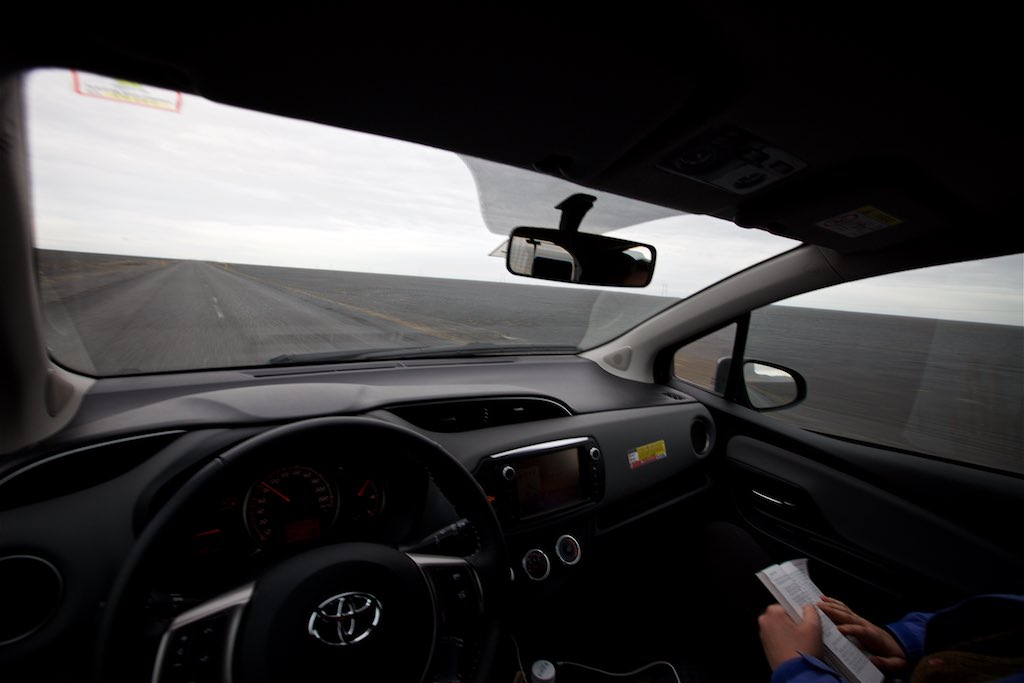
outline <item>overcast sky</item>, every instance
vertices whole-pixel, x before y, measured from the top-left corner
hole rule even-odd
[[[473,175],[460,157],[450,153],[398,141],[225,107],[185,94],[178,112],[78,94],[68,71],[37,71],[28,78],[29,138],[37,246],[50,249],[528,283],[532,281],[507,274],[502,260],[488,255],[505,240],[487,228]],[[584,227],[617,224],[615,219],[653,219],[612,234],[654,244],[659,254],[654,282],[642,292],[683,298],[735,271],[796,246],[795,242],[707,217],[691,215],[666,216],[666,209],[601,196]],[[949,268],[941,273],[922,271],[893,276],[902,286],[894,288],[891,280],[849,284],[839,290],[802,296],[793,303],[884,313],[1023,324],[1024,259],[1021,255]],[[522,208],[522,224],[557,226],[558,212],[546,211],[547,196],[530,204],[525,197],[501,218],[511,223]],[[539,176],[553,195],[587,190]],[[79,90],[117,84],[83,75]],[[149,90],[173,104],[176,94]],[[504,230],[491,212],[491,229]]]

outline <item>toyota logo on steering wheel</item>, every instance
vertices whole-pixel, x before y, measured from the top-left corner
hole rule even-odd
[[[321,603],[311,615],[308,624],[308,633],[325,644],[332,646],[347,646],[364,640],[380,622],[382,610],[380,601],[372,595],[362,592],[347,592],[330,597]]]

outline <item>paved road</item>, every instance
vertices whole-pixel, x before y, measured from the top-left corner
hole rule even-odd
[[[44,301],[53,325],[51,341],[56,357],[77,368],[101,375],[261,364],[278,355],[427,346],[431,347],[483,342],[505,345],[580,345],[596,307],[616,314],[610,317],[624,330],[671,301],[642,295],[550,287],[397,276],[94,255],[40,252]]]

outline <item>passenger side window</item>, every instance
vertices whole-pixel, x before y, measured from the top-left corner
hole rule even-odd
[[[786,365],[802,374],[807,384],[807,399],[793,407],[764,414],[815,432],[1024,474],[1024,418],[1022,408],[1024,380],[1024,254],[884,276],[842,285],[798,297],[753,312],[744,357]]]

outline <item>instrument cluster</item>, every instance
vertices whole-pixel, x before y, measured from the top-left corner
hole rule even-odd
[[[189,558],[200,561],[238,560],[258,556],[273,557],[321,544],[354,541],[365,541],[398,544],[420,518],[428,480],[415,469],[403,471],[398,463],[355,463],[315,457],[283,460],[266,464],[236,478],[209,500],[190,521],[186,533]]]

